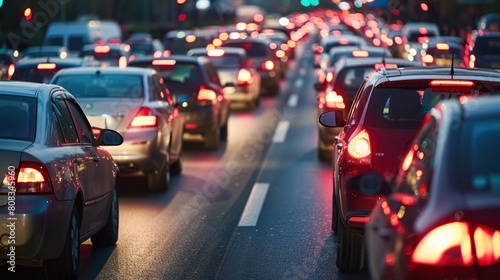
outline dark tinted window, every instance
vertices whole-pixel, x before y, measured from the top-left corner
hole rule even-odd
[[[194,37],[188,37],[193,35],[188,35],[188,36],[181,38],[171,38],[167,39],[165,46],[166,49],[171,51],[172,54],[186,54],[190,49],[195,48],[201,48],[199,47],[205,48],[210,42],[209,38],[197,37],[192,41],[188,38],[192,38]],[[189,42],[185,41],[187,40],[191,41]]]
[[[82,111],[78,106],[77,104],[72,101],[67,101],[67,105],[76,122],[77,130],[80,136],[80,141],[83,143],[93,143],[94,141],[93,136],[90,125],[86,117]]]
[[[60,36],[53,36],[55,37],[50,37],[45,41],[44,45],[53,46],[62,46],[63,44],[63,38]]]
[[[123,56],[121,52],[118,50],[110,50],[109,52],[101,53],[97,53],[96,54],[94,50],[88,50],[80,52],[80,57],[91,57],[96,61],[97,61],[101,62],[100,66],[102,67],[109,66],[119,66],[119,60],[121,56]]]
[[[0,138],[22,140],[29,141],[33,141],[35,136],[36,114],[36,98],[31,98],[14,96],[4,95],[0,95]]]
[[[492,54],[497,55],[500,51],[500,37],[486,36],[482,37],[478,37],[476,40],[474,47],[474,52],[481,54]]]
[[[71,93],[76,98],[118,98],[122,97],[131,98],[142,98],[144,97],[142,76],[136,75],[126,75],[102,74],[95,74],[61,75],[52,82],[63,87]]]
[[[62,144],[70,144],[79,143],[79,139],[77,131],[70,113],[64,101],[59,101],[54,104],[53,110],[56,116],[58,123],[59,127],[59,131],[61,131],[64,139]]]
[[[37,64],[29,68],[17,68],[10,80],[24,81],[42,83],[49,83],[52,79],[56,72],[62,68],[48,69],[37,69]]]
[[[0,54],[0,66],[6,66],[14,63],[14,62],[11,56],[4,54]]]
[[[71,51],[80,51],[86,42],[83,36],[70,36],[68,39],[68,50]]]
[[[225,54],[221,56],[211,56],[209,57],[215,67],[220,68],[239,68],[240,66],[240,61],[239,56],[235,55],[227,54]]]
[[[241,48],[245,49],[249,57],[263,57],[267,56],[268,52],[268,49],[265,44],[261,43],[249,42],[230,42],[224,45],[224,46],[228,47],[232,47]]]

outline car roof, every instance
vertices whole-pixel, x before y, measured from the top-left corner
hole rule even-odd
[[[339,52],[348,52],[358,50],[372,52],[379,52],[381,53],[390,51],[386,48],[367,45],[355,46],[349,45],[347,46],[340,46],[333,48],[330,50],[330,54],[333,54]]]
[[[35,97],[40,89],[45,88],[51,88],[55,86],[52,85],[37,83],[18,81],[0,81],[0,89],[1,87],[0,95],[11,95],[27,97]]]
[[[154,60],[174,60],[182,62],[200,63],[203,64],[208,62],[209,61],[207,58],[203,57],[197,57],[179,54],[174,54],[174,55],[158,57],[157,58],[151,55],[143,56],[138,57],[133,60],[129,62],[129,65],[133,65],[134,63],[138,63],[151,62]]]
[[[369,57],[367,58],[344,58],[342,59],[344,68],[345,67],[353,67],[364,66],[369,65],[382,64],[382,58],[378,57]],[[421,62],[414,61],[410,61],[405,59],[400,58],[396,58],[386,57],[385,59],[385,63],[387,64],[408,65],[412,65],[416,67],[419,66],[423,66]]]
[[[156,72],[155,70],[147,68],[133,67],[129,67],[123,68],[112,66],[107,67],[82,67],[68,68],[62,69],[55,75],[59,76],[61,74],[84,74],[95,73],[99,72],[102,74],[123,74],[130,75],[128,74],[145,75],[150,75]]]
[[[246,51],[245,50],[241,48],[229,47],[220,47],[215,49],[219,49],[222,50],[226,53],[235,54],[245,55],[246,53]],[[207,53],[209,51],[205,48],[193,48],[188,51],[188,53],[192,53],[201,54]]]

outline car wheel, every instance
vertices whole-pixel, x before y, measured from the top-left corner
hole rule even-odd
[[[78,212],[74,206],[73,208],[65,243],[61,255],[56,259],[46,260],[44,264],[44,268],[47,279],[74,279],[78,276],[80,247],[79,218]]]
[[[220,144],[221,134],[221,130],[219,126],[217,125],[218,126],[214,129],[210,131],[206,132],[205,137],[205,148],[211,150],[216,150],[219,148]]]
[[[180,155],[177,161],[176,161],[170,165],[170,174],[173,175],[178,175],[182,173],[182,156]]]
[[[350,272],[359,271],[363,269],[364,265],[364,237],[362,233],[355,232],[349,229],[344,225],[342,221],[338,221],[338,230],[339,228],[338,238],[337,257],[336,264],[340,271],[346,272]]]
[[[118,200],[116,188],[116,184],[112,191],[111,203],[109,212],[106,224],[100,231],[93,236],[91,238],[92,243],[97,246],[110,246],[115,245],[118,239],[119,219],[119,213]]]
[[[167,191],[169,186],[170,180],[170,176],[169,163],[167,162],[164,167],[160,170],[156,170],[155,172],[148,175],[148,186],[149,190],[154,191],[159,191],[163,192]]]

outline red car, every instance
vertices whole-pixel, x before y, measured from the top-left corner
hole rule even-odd
[[[495,71],[463,68],[454,69],[441,67],[415,67],[411,68],[387,70],[383,68],[376,72],[372,72],[364,81],[354,99],[346,121],[340,109],[320,115],[320,123],[326,126],[335,127],[344,126],[334,144],[333,165],[334,176],[333,181],[334,185],[332,215],[332,228],[338,235],[337,265],[341,271],[356,271],[364,268],[364,228],[372,209],[381,198],[380,194],[369,194],[361,191],[351,179],[366,172],[377,172],[388,178],[392,178],[405,151],[410,147],[412,139],[426,113],[440,100],[466,97],[472,95],[498,93],[500,88],[500,73]]]

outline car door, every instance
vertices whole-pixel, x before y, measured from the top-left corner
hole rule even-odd
[[[92,189],[92,195],[88,201],[88,206],[92,208],[93,217],[90,224],[92,229],[97,227],[106,223],[108,216],[109,206],[111,199],[111,191],[114,186],[111,179],[111,159],[103,149],[97,146],[97,142],[92,132],[92,129],[85,115],[79,106],[74,100],[71,99],[66,101],[68,107],[73,117],[82,146],[88,158],[87,162],[87,166],[92,169],[94,176],[87,182],[91,185],[85,187]]]
[[[63,139],[63,143],[60,143],[61,146],[65,147],[72,156],[72,173],[73,185],[83,194],[84,206],[81,218],[81,233],[84,234],[90,230],[93,214],[93,201],[95,200],[96,194],[94,186],[95,170],[95,163],[89,154],[90,144],[88,143],[82,143],[78,132],[77,127],[64,99],[61,99],[53,103],[53,110],[57,120]]]

